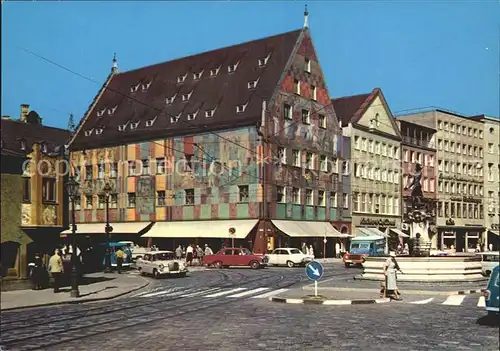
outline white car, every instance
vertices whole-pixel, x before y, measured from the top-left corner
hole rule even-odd
[[[139,258],[136,263],[137,268],[142,275],[151,275],[156,278],[168,275],[177,275],[183,277],[187,274],[188,270],[184,261],[175,259],[175,254],[171,251],[150,251],[152,252],[145,253],[143,257]]]
[[[313,256],[304,254],[302,251],[296,248],[275,248],[271,253],[266,255],[268,259],[268,264],[273,265],[285,265],[291,268],[295,266],[304,266],[308,263],[315,259]]]

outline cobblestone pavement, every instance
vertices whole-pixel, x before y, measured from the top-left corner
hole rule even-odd
[[[134,295],[111,301],[80,305],[50,307],[1,313],[1,342],[2,350],[28,350],[53,348],[60,349],[68,345],[75,345],[76,349],[94,349],[94,347],[87,348],[86,342],[88,338],[105,339],[114,332],[125,332],[129,329],[134,330],[142,330],[141,326],[151,322],[166,323],[175,323],[188,315],[201,312],[205,316],[210,315],[215,311],[224,311],[232,306],[237,307],[239,303],[258,294],[267,302],[263,295],[286,289],[298,283],[305,284],[307,279],[302,269],[272,268],[260,270],[241,269],[215,270],[196,272],[185,278],[156,280],[151,288]],[[329,267],[325,272],[325,278],[345,275],[345,271]],[[141,345],[120,345],[120,349],[137,349]],[[110,343],[110,350],[116,349],[116,339]],[[166,349],[163,345],[159,349]]]

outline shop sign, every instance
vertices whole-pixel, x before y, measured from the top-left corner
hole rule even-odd
[[[382,219],[362,218],[360,222],[360,225],[369,225],[385,227],[392,227],[396,226],[396,220]]]

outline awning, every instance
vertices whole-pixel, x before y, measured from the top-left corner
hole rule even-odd
[[[376,236],[381,236],[386,238],[389,236],[376,228],[370,227],[372,228],[356,228],[363,234],[361,235],[371,236],[375,235]]]
[[[346,234],[342,234],[332,226],[329,222],[311,221],[304,221],[282,220],[272,220],[272,223],[281,231],[291,237],[346,237]]]
[[[399,236],[404,237],[408,237],[406,238],[410,237],[410,236],[402,232],[401,230],[393,228],[388,228]]]
[[[184,221],[162,222],[156,222],[152,228],[145,234],[141,237],[154,238],[220,238],[222,239],[227,238],[244,239],[256,225],[259,219],[252,219],[250,220],[224,220],[202,221]],[[232,236],[229,232],[230,227],[235,229],[235,234]]]
[[[498,236],[500,236],[500,231],[488,230],[490,232]]]
[[[137,234],[143,230],[152,223],[150,222],[123,222],[119,223],[109,223],[113,228],[112,234]],[[77,230],[76,234],[105,234],[105,223],[86,223],[82,224],[77,224]],[[69,229],[61,232],[61,236],[62,235],[72,234],[71,224]]]
[[[374,235],[369,229],[365,228],[356,228],[361,234],[363,236],[370,236]]]

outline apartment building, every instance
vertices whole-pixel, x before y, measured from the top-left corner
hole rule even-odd
[[[484,200],[484,213],[486,232],[484,245],[487,247],[491,244],[494,250],[499,250],[500,246],[499,244],[500,228],[499,220],[500,216],[500,119],[482,115],[470,117],[472,119],[483,122],[484,150],[483,166],[484,170],[483,186]]]
[[[459,253],[475,249],[477,245],[485,240],[484,213],[484,186],[483,181],[484,171],[483,167],[484,153],[484,128],[483,123],[455,113],[440,109],[421,111],[406,115],[398,116],[398,119],[409,121],[429,128],[436,129],[437,159],[437,233],[429,233],[432,241],[436,243],[439,248],[449,248],[453,245]],[[437,238],[432,237],[437,234]]]
[[[342,126],[344,135],[351,137],[351,161],[352,217],[352,228],[355,235],[374,235],[388,234],[392,231],[397,235],[401,235],[401,134],[380,88],[376,88],[371,93],[333,99],[334,108]]]

